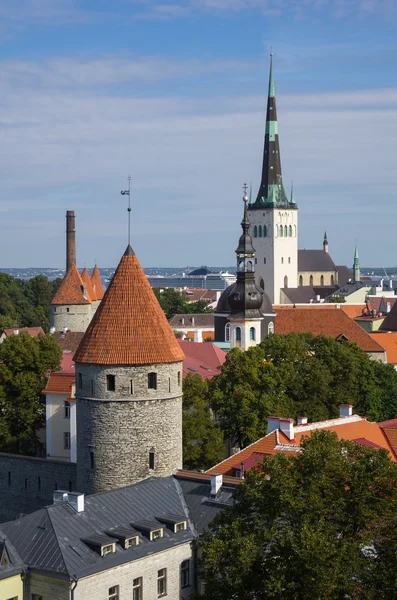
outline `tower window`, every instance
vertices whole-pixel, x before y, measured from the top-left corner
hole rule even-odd
[[[320,285],[323,286],[324,284],[324,277],[325,276],[321,275],[320,280]]]
[[[41,489],[41,479],[39,475],[37,481],[37,486],[39,492]]]
[[[230,323],[227,323],[225,327],[225,340],[226,342],[230,342]]]
[[[335,276],[331,275],[331,285],[334,285],[334,277]]]
[[[284,287],[287,288],[288,288],[288,278],[286,275],[284,278]]]
[[[309,284],[311,286],[313,286],[313,275],[310,275]]]
[[[241,342],[241,329],[242,328],[238,327],[236,329],[236,341]]]
[[[157,389],[157,373],[153,372],[149,372],[151,373],[148,373],[148,388],[151,389]]]
[[[258,233],[256,224],[254,227],[253,234],[256,239]]]
[[[255,256],[255,264],[257,264],[257,258]]]
[[[292,237],[292,227],[293,226],[289,225],[289,237]]]
[[[11,484],[11,471],[8,471],[8,485],[10,488]]]
[[[78,386],[80,390],[82,389],[83,385],[83,380],[82,373],[78,373]]]
[[[281,264],[284,264],[284,260],[282,256],[281,259]]]
[[[169,376],[169,384],[168,388],[170,388],[168,390],[170,394],[171,392],[171,379]]]
[[[134,387],[133,380],[130,380],[130,391],[131,395],[134,394]]]
[[[69,314],[69,312],[70,310],[68,306],[66,310]]]
[[[265,224],[263,227],[263,237],[267,237],[267,228]]]
[[[261,288],[264,292],[265,289],[265,286],[263,278],[261,278],[259,284]]]
[[[64,403],[64,418],[69,419],[70,417],[70,403],[66,400]]]
[[[149,469],[154,470],[155,466],[155,455],[154,451],[150,451],[149,454]]]
[[[252,262],[250,261],[248,261],[247,264],[247,270],[248,272],[252,272],[253,268]]]
[[[94,381],[95,380],[91,379],[91,394],[93,397],[94,393]]]
[[[178,377],[177,375],[178,382],[178,386],[182,385],[181,384],[181,373],[182,372],[178,371]]]
[[[262,227],[263,226],[259,225],[258,232],[258,236],[261,237],[262,237]]]
[[[264,257],[264,264],[266,264],[266,257]]]
[[[93,469],[95,468],[95,459],[93,450],[91,450],[90,453],[90,468]]]
[[[289,256],[288,258],[288,264],[292,263],[291,262],[291,258]]]
[[[106,376],[107,384],[107,391],[115,391],[115,375],[111,374],[109,374]]]
[[[272,322],[271,321],[268,325],[268,334],[274,334],[274,323]]]
[[[250,339],[251,341],[255,341],[256,337],[256,331],[254,327],[251,327],[250,330]]]
[[[303,286],[303,278],[301,274],[299,277],[299,286]]]
[[[283,237],[283,227],[281,224],[279,229],[280,235],[280,237]]]
[[[284,236],[287,237],[288,233],[288,229],[286,224],[284,227]]]

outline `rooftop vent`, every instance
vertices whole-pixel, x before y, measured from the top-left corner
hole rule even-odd
[[[223,480],[223,475],[221,474],[211,474],[211,496],[215,497],[222,486]]]
[[[68,504],[78,512],[84,512],[84,493],[73,492],[61,490],[56,490],[53,494],[53,504],[61,504],[63,503]]]

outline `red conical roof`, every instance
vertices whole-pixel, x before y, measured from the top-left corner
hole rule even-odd
[[[85,295],[83,281],[77,269],[75,264],[71,264],[57,291],[55,293],[51,301],[51,305],[80,304],[91,304],[91,298],[87,290]]]
[[[85,267],[81,275],[82,282],[86,284],[86,289],[91,300],[96,300],[96,294],[93,288],[90,276],[89,275],[88,271]]]
[[[101,302],[88,328],[74,357],[76,363],[119,365],[157,364],[184,361],[184,355],[154,294],[143,270],[131,247],[129,245],[122,258]]]
[[[95,266],[91,277],[91,281],[94,291],[96,300],[102,300],[104,295],[104,292],[100,276],[100,273],[98,268],[96,264]]]

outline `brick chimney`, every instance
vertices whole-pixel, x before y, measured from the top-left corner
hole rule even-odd
[[[76,263],[76,250],[75,227],[75,215],[74,211],[67,211],[66,214],[66,271],[68,271],[71,265]]]
[[[272,433],[274,431],[278,429],[290,440],[294,440],[294,419],[290,418],[284,418],[271,416],[267,418],[268,429],[268,433]]]

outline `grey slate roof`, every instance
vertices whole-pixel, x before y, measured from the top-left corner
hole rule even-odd
[[[341,265],[340,266],[336,266],[336,268],[338,272],[338,286],[343,287],[348,281],[352,279],[352,274],[350,270],[347,266]]]
[[[120,527],[130,528],[135,522],[152,521],[164,514],[179,514],[184,515],[186,506],[177,483],[172,476],[165,478],[150,478],[127,487],[86,497],[84,511],[77,513],[68,503],[52,505],[16,520],[2,525],[1,528],[14,545],[23,562],[30,568],[49,570],[67,578],[78,578],[120,565],[192,540],[194,536],[190,527],[175,534],[168,528],[164,528],[164,537],[151,542],[143,535],[139,535],[139,545],[124,549],[116,542],[116,552],[102,557],[81,540],[95,536],[108,536],[113,528]]]
[[[316,301],[316,296],[320,296],[321,300],[327,297],[338,289],[338,286],[300,286],[296,288],[282,288],[283,292],[290,301],[291,303],[298,304],[308,303]]]
[[[337,269],[330,255],[323,250],[309,250],[303,249],[298,251],[298,272],[325,272],[336,271]]]
[[[212,313],[204,314],[199,314],[177,314],[169,319],[170,326],[172,327],[197,328],[203,327],[212,328],[214,327],[214,316]]]
[[[3,554],[7,559],[6,564],[0,564],[0,580],[22,573],[24,569],[24,565],[20,557],[16,551],[14,547],[10,541],[0,529],[0,557],[3,558]]]

